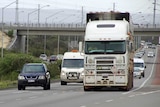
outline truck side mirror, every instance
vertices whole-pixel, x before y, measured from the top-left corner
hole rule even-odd
[[[133,51],[133,43],[131,42],[129,42],[129,51]]]

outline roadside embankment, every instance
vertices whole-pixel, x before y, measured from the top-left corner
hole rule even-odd
[[[4,33],[3,34],[3,48],[7,48],[7,47],[9,44],[11,40],[11,38]],[[0,30],[0,49],[2,46],[2,32]]]

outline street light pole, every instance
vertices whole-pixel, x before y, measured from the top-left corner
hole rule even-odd
[[[2,32],[1,36],[2,34],[2,39],[1,43],[2,41],[1,54],[1,58],[3,58],[3,53],[4,55],[3,48],[3,40],[4,42],[3,38],[4,40],[3,33],[3,28],[4,30],[3,26],[4,22],[3,23],[4,15],[4,9],[8,7],[18,1],[15,1],[11,3],[2,8],[2,23],[1,21],[2,25],[2,28],[1,26]]]
[[[29,18],[32,13],[36,12],[45,7],[48,7],[50,5],[46,5],[33,11],[29,13],[28,12],[28,17],[27,21],[28,19],[27,24],[27,47],[26,52],[28,55],[29,43]],[[39,17],[38,18],[39,20]]]

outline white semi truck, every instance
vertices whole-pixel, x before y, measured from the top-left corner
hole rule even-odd
[[[130,90],[133,86],[133,58],[134,52],[133,37],[133,29],[131,26],[129,13],[125,13],[103,12],[101,13],[88,13],[87,16],[88,23],[87,24],[85,32],[84,45],[84,51],[85,55],[84,60],[84,79],[83,81],[84,91],[88,91],[94,89],[98,89],[102,87],[115,87],[119,89],[128,90]]]
[[[81,52],[73,51],[75,52],[65,52],[62,60],[61,69],[60,77],[61,81],[61,85],[67,85],[67,83],[83,83],[84,69],[84,54]]]

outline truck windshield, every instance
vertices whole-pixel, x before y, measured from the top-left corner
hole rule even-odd
[[[85,44],[85,54],[124,54],[126,50],[126,44],[125,46],[126,42],[124,41],[86,41]]]
[[[84,66],[84,60],[82,59],[64,59],[63,63],[63,67],[72,68],[83,68]]]

